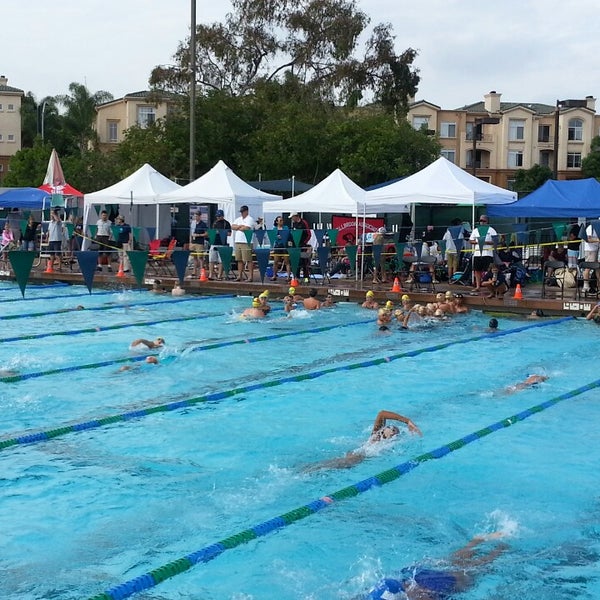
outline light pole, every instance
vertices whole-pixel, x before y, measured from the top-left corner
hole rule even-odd
[[[189,176],[190,182],[195,181],[195,123],[196,77],[196,0],[191,0],[191,13],[190,18],[191,24],[190,47],[190,121],[189,144]]]
[[[47,104],[47,99],[44,99],[41,110],[41,138],[43,143],[44,141],[45,134],[44,121],[45,111]]]
[[[478,139],[482,139],[482,125],[487,124],[500,124],[500,118],[490,117],[485,117],[473,120],[472,141],[472,175],[476,177],[476,155],[477,145],[476,143]],[[476,131],[479,130],[479,133]]]

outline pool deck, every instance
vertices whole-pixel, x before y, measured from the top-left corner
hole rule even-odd
[[[471,287],[446,282],[435,284],[435,292],[416,289],[401,281],[401,292],[392,292],[393,283],[373,284],[369,281],[358,281],[351,278],[325,280],[312,278],[301,282],[297,289],[298,294],[307,295],[310,288],[315,286],[321,298],[330,291],[337,302],[364,302],[365,292],[372,289],[378,302],[389,300],[399,304],[402,294],[408,294],[414,302],[429,302],[434,300],[435,294],[449,290],[462,293],[466,304],[471,308],[483,310],[488,312],[528,314],[540,308],[546,316],[585,316],[598,300],[595,295],[577,298],[575,288],[566,290],[562,299],[558,288],[546,288],[547,297],[542,298],[542,286],[538,283],[529,284],[522,289],[523,299],[516,299],[512,288],[503,298],[493,299],[487,297],[489,291],[474,293]],[[221,281],[213,280],[201,281],[196,278],[186,277],[183,284],[188,293],[207,295],[229,294],[244,295],[257,295],[268,288],[273,299],[280,298],[287,294],[290,284],[285,277],[274,282],[266,277],[262,283],[256,269],[254,282],[229,280]],[[28,283],[35,284],[58,282],[83,285],[83,277],[74,264],[72,269],[68,268],[48,274],[40,266],[31,271]],[[113,272],[95,272],[94,285],[104,289],[114,286],[136,289],[138,284],[130,272],[124,277],[116,277],[117,270],[113,265]],[[174,273],[166,275],[149,273],[147,268],[143,286],[150,288],[154,279],[160,279],[163,287],[170,291],[177,279]],[[2,270],[0,280],[15,280],[14,274]]]

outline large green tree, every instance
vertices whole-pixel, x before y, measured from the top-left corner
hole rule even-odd
[[[520,194],[527,194],[537,189],[553,176],[552,170],[548,167],[535,164],[531,169],[520,169],[516,171],[515,178],[514,190]]]
[[[582,172],[585,177],[594,177],[600,180],[600,136],[595,136],[592,140],[589,154],[582,160]]]
[[[379,25],[369,34],[366,30],[370,18],[358,9],[355,0],[232,0],[232,10],[223,22],[197,26],[196,62],[197,66],[197,84],[201,90],[222,90],[233,96],[251,93],[259,82],[275,80],[284,75],[292,75],[306,85],[318,91],[322,97],[346,104],[376,98],[395,113],[406,109],[407,99],[415,93],[419,78],[413,63],[417,53],[411,49],[397,54],[390,24]],[[150,78],[151,85],[180,92],[189,90],[190,42],[188,38],[179,45],[174,57],[175,66],[155,67]],[[368,40],[361,46],[364,36]]]
[[[42,184],[46,173],[51,152],[50,145],[42,143],[41,138],[38,137],[34,139],[33,147],[21,149],[12,158],[10,164],[10,169],[3,180],[3,184],[8,187],[36,187]]]

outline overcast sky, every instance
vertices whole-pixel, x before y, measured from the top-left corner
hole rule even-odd
[[[481,100],[490,89],[501,92],[503,101],[542,102],[552,104],[561,99],[600,95],[600,43],[597,0],[507,0],[495,3],[478,0],[429,0],[426,4],[393,0],[358,0],[359,7],[371,17],[371,25],[389,20],[393,26],[399,51],[410,46],[419,51],[416,63],[422,77],[417,99],[425,99],[446,108],[455,108]],[[179,42],[189,34],[190,0],[52,0],[26,0],[12,3],[2,10],[0,42],[0,74],[7,76],[10,85],[33,93],[39,101],[45,96],[67,93],[69,84],[74,81],[85,84],[91,92],[106,90],[118,98],[126,93],[148,89],[148,75],[155,64],[169,64]],[[197,22],[220,21],[231,5],[227,0],[197,0]]]

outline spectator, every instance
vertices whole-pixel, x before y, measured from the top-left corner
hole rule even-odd
[[[231,227],[234,237],[235,253],[238,269],[237,281],[242,281],[245,267],[247,264],[248,272],[248,280],[253,282],[253,273],[254,267],[252,253],[252,243],[248,241],[245,231],[253,231],[255,227],[255,221],[249,214],[248,206],[244,205],[240,209],[240,217],[236,218]]]
[[[474,291],[477,292],[481,290],[482,275],[486,271],[493,260],[494,244],[494,236],[498,236],[496,230],[489,226],[489,221],[487,215],[481,215],[479,222],[479,227],[474,228],[469,239],[473,249],[473,269],[475,280],[475,286]],[[486,231],[482,246],[479,244],[482,231]]]
[[[226,230],[228,237],[231,233],[231,224],[224,217],[224,211],[220,209],[217,209],[215,219],[212,225],[212,229],[218,230],[214,241],[215,243],[209,247],[209,272],[208,277],[214,279],[220,280],[224,277],[222,261],[218,248],[223,246],[223,241],[221,238],[221,231]]]

